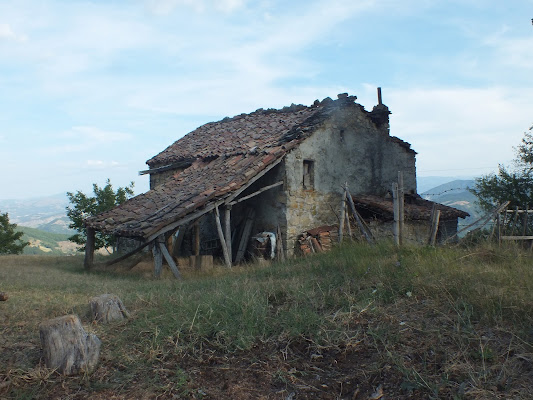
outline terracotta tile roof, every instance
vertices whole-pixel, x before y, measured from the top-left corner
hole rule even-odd
[[[431,211],[434,204],[436,204],[437,209],[441,211],[440,220],[452,220],[458,218],[465,218],[470,215],[466,212],[462,211],[455,208],[432,202],[424,199],[418,195],[406,195],[404,208],[406,219],[415,220],[429,220],[431,215]],[[352,197],[357,208],[363,216],[373,215],[377,215],[379,219],[386,220],[393,220],[394,211],[392,199],[369,195],[352,196]]]
[[[186,159],[193,159],[247,152],[254,148],[259,149],[268,148],[277,145],[281,138],[294,128],[324,109],[324,107],[314,106],[308,107],[295,105],[279,110],[258,110],[249,114],[243,114],[230,118],[226,118],[220,121],[206,124],[191,132],[168,147],[163,151],[146,162],[150,167],[174,163]]]
[[[209,161],[198,160],[181,173],[177,173],[163,184],[143,194],[136,196],[119,206],[107,212],[86,220],[86,225],[102,232],[115,234],[120,236],[146,238],[168,225],[179,220],[193,211],[200,209],[208,203],[218,199],[223,199],[240,188],[261,171],[281,158],[285,154],[285,150],[278,146],[265,153],[217,157]]]

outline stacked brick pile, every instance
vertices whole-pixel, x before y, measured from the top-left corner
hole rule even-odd
[[[330,226],[323,226],[312,229],[302,233],[299,238],[299,242],[301,253],[304,255],[331,250],[334,244],[338,242],[338,226],[334,225]]]

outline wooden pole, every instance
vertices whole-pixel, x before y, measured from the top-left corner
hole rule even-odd
[[[398,183],[393,183],[392,187],[393,197],[393,203],[394,225],[394,229],[393,231],[395,244],[399,247],[401,243],[400,238],[400,225],[399,216],[400,210],[399,210],[398,187]]]
[[[341,215],[339,223],[339,243],[342,243],[343,239],[344,230],[344,226],[346,217],[346,189],[344,189],[343,196],[341,204]]]
[[[233,259],[232,256],[232,247],[231,226],[231,205],[226,205],[225,210],[225,239],[227,247],[228,257],[231,263]]]
[[[441,211],[436,208],[436,205],[433,205],[433,207],[431,215],[431,226],[430,235],[429,239],[428,244],[432,246],[435,246],[436,242],[436,240],[440,218]]]
[[[95,242],[95,232],[94,228],[88,227],[87,230],[87,239],[85,248],[84,267],[85,269],[89,270],[92,268],[94,260]]]
[[[214,208],[215,214],[215,220],[219,237],[222,247],[223,254],[226,265],[229,268],[231,268],[231,261],[228,254],[227,247],[222,228],[220,220],[220,214],[219,216],[218,206]]]
[[[351,228],[350,219],[349,215],[347,212],[345,216],[346,221],[346,225],[348,233],[348,237],[349,236],[351,241],[353,241],[353,236]]]
[[[405,212],[405,208],[404,206],[405,204],[404,193],[405,195],[404,186],[403,172],[398,170],[398,190],[399,212],[399,237],[400,245],[404,244],[403,243],[404,232]]]
[[[373,244],[374,242],[371,231],[368,228],[357,211],[354,203],[350,193],[347,187],[345,187],[346,195],[349,204],[353,215],[355,219],[357,224],[363,235],[369,244]]]

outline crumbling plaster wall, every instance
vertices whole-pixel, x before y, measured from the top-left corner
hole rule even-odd
[[[398,180],[398,171],[403,171],[405,191],[416,191],[415,153],[405,148],[390,138],[387,125],[377,128],[359,104],[355,104],[351,107],[346,107],[338,110],[328,119],[308,138],[286,156],[285,163],[287,200],[286,198],[288,252],[290,256],[294,250],[297,237],[302,231],[322,225],[336,224],[342,197],[342,186],[346,181],[352,194],[365,194],[384,195],[391,190],[392,183]],[[303,187],[304,160],[310,160],[313,164],[313,189],[307,189]]]

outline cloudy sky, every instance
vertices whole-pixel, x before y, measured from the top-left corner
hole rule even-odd
[[[391,133],[411,143],[417,153],[417,167],[419,176],[475,176],[491,172],[501,163],[509,164],[524,132],[533,124],[533,0],[200,0],[79,0],[0,0],[0,199],[35,197],[77,190],[90,191],[92,183],[104,184],[108,177],[117,187],[135,180],[136,194],[148,190],[147,177],[137,173],[146,168],[145,161],[191,130],[204,123],[262,108],[279,108],[292,103],[307,104],[345,91],[358,96],[358,101],[370,110],[376,102],[376,86],[382,86],[384,103],[391,108]]]

